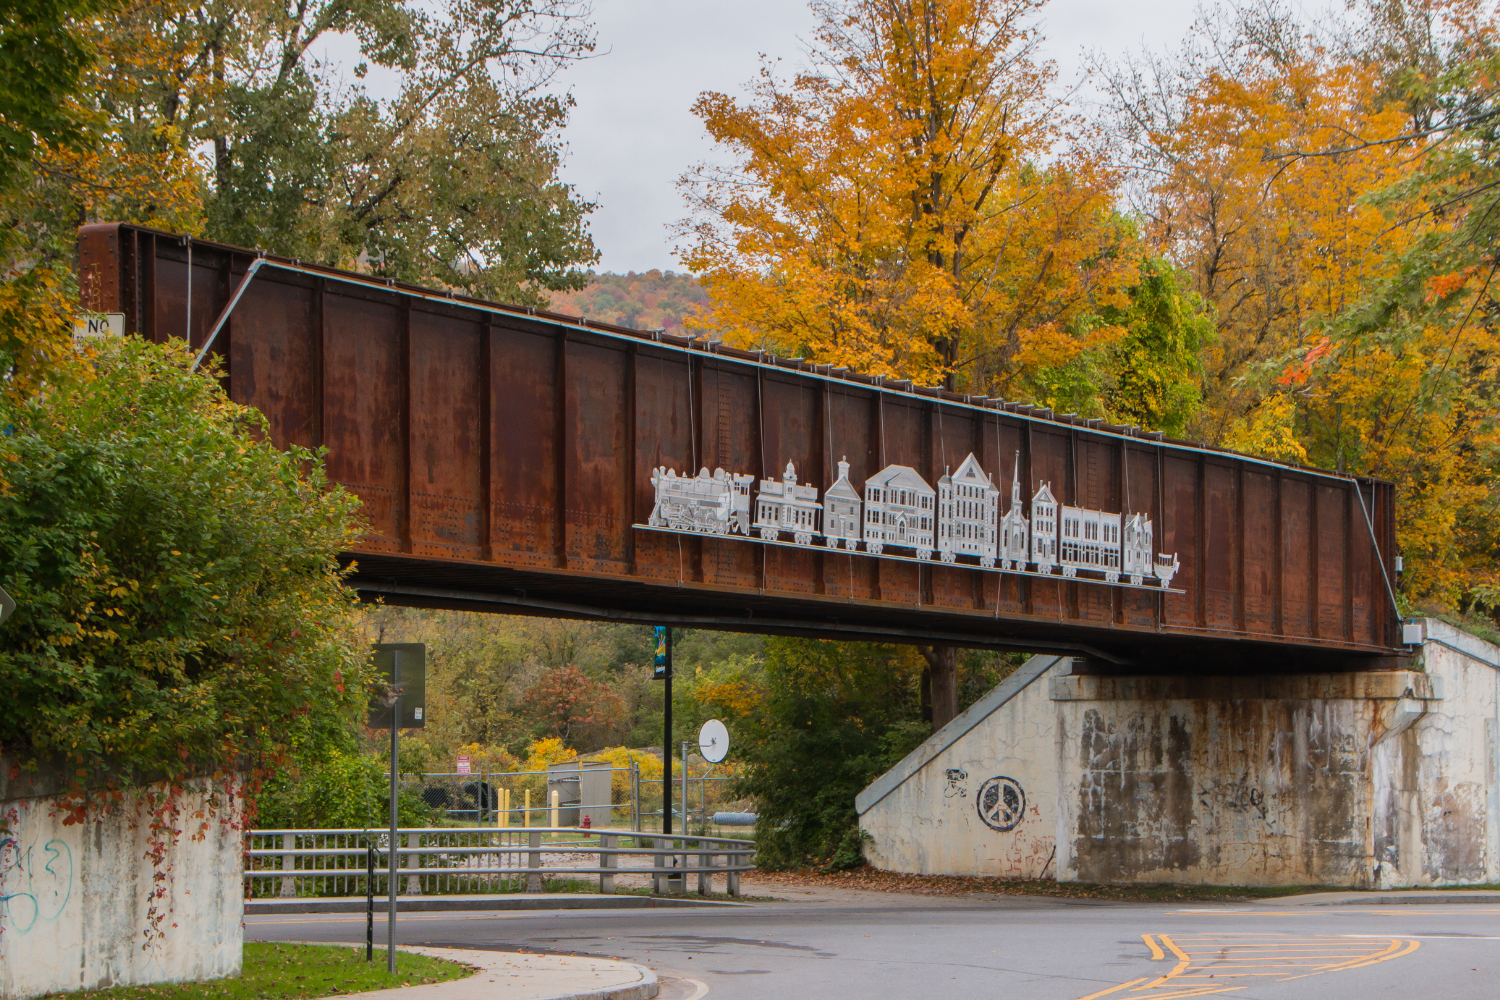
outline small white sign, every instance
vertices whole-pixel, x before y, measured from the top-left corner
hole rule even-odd
[[[471,757],[466,755],[457,756],[456,773],[461,774],[471,774]]]
[[[704,759],[712,763],[721,762],[727,754],[729,747],[729,737],[727,729],[721,721],[716,719],[710,719],[701,727],[699,739],[700,752]]]
[[[74,337],[79,338],[100,338],[110,336],[120,337],[125,333],[125,317],[123,313],[85,313],[75,318]]]

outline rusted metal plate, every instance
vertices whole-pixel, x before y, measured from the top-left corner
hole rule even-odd
[[[486,322],[473,316],[454,317],[413,310],[410,322],[410,343],[422,347],[410,351],[410,485],[412,554],[419,556],[467,559],[484,559],[482,458],[484,397],[489,387],[481,356]]]
[[[322,331],[308,331],[309,340],[317,332],[323,344],[322,419],[323,437],[320,443],[329,449],[326,461],[328,474],[360,498],[369,529],[361,548],[372,552],[402,552],[408,506],[405,460],[405,405],[403,344],[405,312],[394,299],[379,301],[328,292],[322,297]],[[238,395],[235,373],[231,372],[231,395]],[[237,330],[239,341],[250,333]]]
[[[1379,562],[1391,573],[1394,516],[1390,484],[1272,463],[1012,404],[964,397],[490,303],[267,257],[229,318],[221,315],[257,253],[129,226],[99,225],[80,231],[86,305],[125,314],[128,331],[159,340],[186,336],[198,348],[213,334],[231,397],[264,411],[277,444],[328,447],[328,473],[361,499],[370,531],[347,557],[357,561],[356,586],[394,603],[705,625],[808,635],[947,641],[1020,648],[1073,649],[1161,669],[1250,671],[1361,665],[1397,652],[1399,635]],[[1061,504],[1150,517],[1156,550],[1177,554],[1181,565],[1167,590],[854,553],[839,549],[639,529],[654,506],[651,471],[662,466],[690,476],[703,468],[778,480],[790,462],[799,480],[826,491],[844,460],[855,488],[892,463],[910,466],[931,484],[973,453],[1007,506],[1018,474],[1024,500],[1044,481]]]
[[[557,487],[560,475],[555,416],[560,407],[556,366],[557,342],[545,331],[526,328],[512,329],[493,327],[491,333],[487,391],[492,402],[490,541],[494,561],[519,568],[559,567],[558,543],[561,521]]]
[[[243,300],[231,319],[227,366],[243,376],[235,386],[237,400],[259,409],[270,421],[272,439],[279,444],[316,447],[320,441],[319,380],[319,338],[310,335],[317,327],[317,290],[292,284],[280,284],[266,287],[265,294]],[[247,331],[241,336],[234,336],[233,330]]]

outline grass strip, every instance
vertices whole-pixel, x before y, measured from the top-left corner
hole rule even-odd
[[[398,950],[396,975],[387,973],[384,949],[377,948],[373,962],[366,962],[364,948],[246,941],[243,947],[243,971],[236,977],[186,983],[172,983],[120,987],[65,994],[71,1000],[300,1000],[442,982],[470,976],[474,970],[462,964]]]

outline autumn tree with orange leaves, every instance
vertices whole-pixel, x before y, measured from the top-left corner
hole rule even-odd
[[[625,713],[624,701],[609,685],[586,674],[574,664],[567,664],[545,674],[530,687],[521,700],[536,724],[539,736],[555,737],[590,750],[603,746],[602,735],[619,726]]]
[[[700,275],[711,301],[695,322],[736,344],[867,372],[1178,430],[1196,405],[1202,307],[1182,288],[1171,262],[1147,260],[1135,226],[1116,209],[1115,175],[1093,130],[1048,95],[1055,70],[1036,56],[1036,17],[1045,0],[814,0],[817,27],[810,69],[786,81],[768,64],[743,103],[721,93],[702,94],[694,109],[733,164],[702,168],[682,181],[696,216],[683,225],[686,264]],[[924,695],[936,727],[956,714],[957,651],[937,645],[925,650]]]
[[[1129,226],[1113,208],[1111,175],[1080,121],[1062,112],[1047,93],[1053,70],[1035,57],[1037,0],[815,0],[817,22],[811,69],[785,81],[769,63],[743,103],[721,93],[705,93],[694,107],[709,133],[735,161],[725,168],[703,167],[682,182],[696,216],[683,225],[686,264],[701,275],[712,304],[698,322],[736,343],[879,374],[1003,395],[1027,367],[1064,364],[1081,350],[1118,334],[1118,327],[1077,321],[1106,304],[1124,305],[1123,283],[1135,273],[1138,251]]]
[[[1256,454],[1389,479],[1397,485],[1397,536],[1407,570],[1400,583],[1402,608],[1474,608],[1497,583],[1496,479],[1500,466],[1498,303],[1491,290],[1496,257],[1493,140],[1495,20],[1469,0],[1394,0],[1366,5],[1348,25],[1313,27],[1274,7],[1210,14],[1178,60],[1137,59],[1106,68],[1118,148],[1138,166],[1134,199],[1155,249],[1181,264],[1214,314],[1217,329],[1204,354],[1203,406],[1189,428],[1198,439]]]

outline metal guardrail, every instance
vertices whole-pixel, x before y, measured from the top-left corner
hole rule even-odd
[[[393,874],[397,895],[542,892],[544,876],[598,876],[600,893],[613,894],[617,875],[651,875],[656,893],[686,890],[686,876],[697,875],[697,892],[710,894],[714,875],[724,874],[729,895],[740,896],[740,874],[752,870],[753,842],[739,839],[687,836],[663,837],[622,830],[559,827],[497,828],[400,828],[393,872],[388,832],[371,830],[251,830],[243,874],[250,897],[343,897],[388,894]],[[543,854],[598,859],[595,865],[544,865]],[[546,834],[577,836],[579,840],[543,843]],[[372,845],[377,853],[373,878],[367,866]],[[631,856],[647,859],[647,863],[631,866],[620,863]]]

